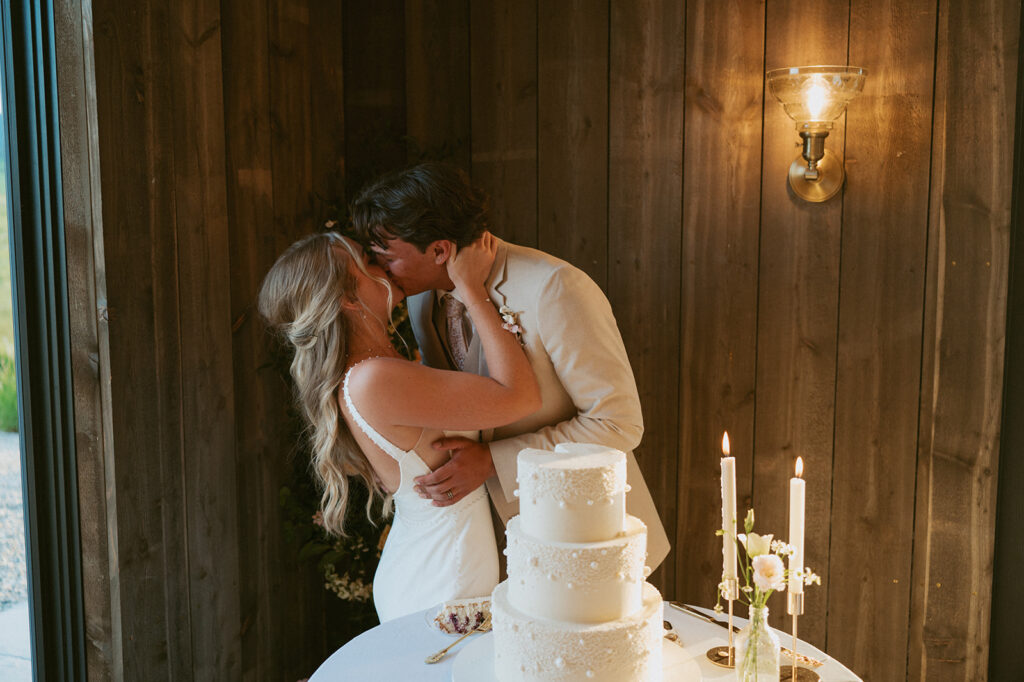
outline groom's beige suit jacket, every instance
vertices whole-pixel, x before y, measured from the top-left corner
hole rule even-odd
[[[595,443],[627,452],[627,478],[631,488],[627,496],[627,511],[645,522],[648,528],[648,565],[655,570],[669,551],[669,541],[632,451],[639,444],[644,429],[636,384],[623,343],[607,297],[588,275],[570,264],[544,252],[499,241],[495,262],[487,281],[490,298],[496,307],[505,306],[513,311],[522,330],[522,340],[540,386],[543,407],[517,422],[480,434],[488,442],[497,475],[486,482],[494,507],[503,522],[518,513],[518,502],[512,493],[516,488],[516,457],[522,448],[552,449],[564,442]],[[438,323],[436,292],[429,291],[410,297],[407,303],[411,322],[425,365],[453,369],[444,325]],[[478,335],[473,335],[464,369],[483,375],[489,375]]]

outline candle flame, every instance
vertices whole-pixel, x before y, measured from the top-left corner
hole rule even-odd
[[[796,463],[795,469],[796,473],[796,477],[802,478],[803,468],[803,464],[802,457],[798,457]]]
[[[727,432],[723,432],[722,444],[722,448],[723,456],[730,456],[730,447],[729,440]]]

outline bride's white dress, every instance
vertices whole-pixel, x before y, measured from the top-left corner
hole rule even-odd
[[[484,484],[452,506],[436,507],[413,491],[414,478],[431,471],[414,450],[404,451],[385,439],[364,420],[350,398],[347,373],[343,385],[343,396],[350,415],[363,432],[379,447],[399,464],[401,476],[399,487],[394,496],[395,513],[373,582],[374,603],[381,622],[426,609],[446,600],[488,596],[498,582],[499,572],[497,550],[491,516],[489,499]]]

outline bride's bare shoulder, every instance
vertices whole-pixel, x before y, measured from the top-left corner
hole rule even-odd
[[[378,392],[383,388],[399,387],[398,382],[414,377],[418,374],[419,363],[402,358],[390,357],[377,357],[364,360],[352,366],[348,371],[347,380],[349,393],[362,394],[370,392]]]

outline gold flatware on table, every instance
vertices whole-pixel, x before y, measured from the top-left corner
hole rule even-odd
[[[676,601],[670,601],[669,605],[686,614],[699,619],[719,626],[728,629],[728,624],[718,620],[686,604]],[[811,667],[819,667],[824,665],[824,661],[820,661],[803,654],[797,653],[795,658],[798,662]],[[792,658],[793,654],[791,650],[785,647],[781,647],[781,651],[784,656]],[[738,632],[741,628],[734,626],[733,630]]]
[[[491,628],[491,620],[489,615],[484,621],[461,636],[449,645],[437,652],[429,656],[425,659],[425,663],[430,664],[436,663],[443,659],[445,656],[453,647],[472,634],[488,632]]]

